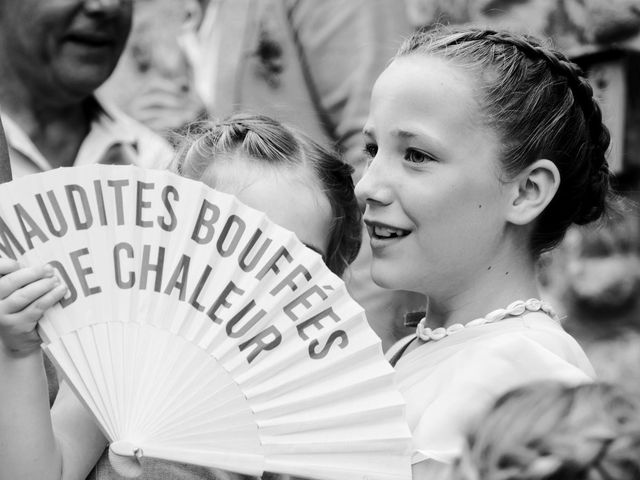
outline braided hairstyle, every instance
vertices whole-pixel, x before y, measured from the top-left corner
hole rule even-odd
[[[453,480],[635,480],[640,479],[640,403],[638,397],[611,384],[598,383],[569,386],[556,382],[539,382],[515,389],[503,395],[467,437],[467,448],[454,467]]]
[[[300,132],[267,116],[246,114],[235,114],[217,123],[202,123],[193,127],[172,165],[172,170],[185,177],[202,181],[216,188],[215,169],[210,168],[216,160],[233,159],[236,154],[241,154],[277,169],[289,169],[312,172],[330,203],[332,214],[330,236],[325,263],[336,275],[341,276],[358,253],[361,243],[361,214],[354,192],[352,176],[353,168],[341,160],[336,153],[321,145]],[[247,168],[239,163],[238,169]]]
[[[558,168],[561,180],[556,195],[537,220],[531,238],[530,249],[535,256],[558,245],[570,224],[583,225],[599,218],[604,212],[609,189],[610,173],[605,156],[610,140],[609,132],[602,122],[601,110],[593,96],[593,91],[581,69],[560,53],[544,46],[531,36],[487,29],[438,26],[432,29],[422,28],[407,39],[396,54],[396,58],[418,53],[438,56],[475,74],[478,82],[478,96],[485,115],[485,122],[499,133],[503,146],[501,159],[506,180],[512,179],[527,166],[542,158],[550,159]]]

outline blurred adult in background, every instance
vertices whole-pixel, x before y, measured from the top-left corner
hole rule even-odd
[[[202,14],[194,7],[180,40],[193,70],[194,84],[210,115],[222,117],[239,110],[255,110],[281,119],[291,120],[314,138],[340,146],[346,161],[356,169],[355,180],[360,178],[365,162],[361,134],[368,111],[368,103],[374,79],[387,64],[403,38],[411,32],[403,1],[391,0],[327,0],[320,2],[312,0],[198,0]]]
[[[108,98],[125,112],[162,136],[175,146],[180,146],[190,123],[206,118],[206,112],[203,104],[193,87],[190,77],[191,73],[185,56],[179,44],[178,39],[186,18],[192,19],[200,16],[200,9],[196,0],[136,0],[135,9],[130,36],[117,68],[99,90],[102,96]]]
[[[134,163],[146,167],[167,165],[174,153],[164,140],[139,123],[97,97],[94,92],[112,73],[124,48],[131,25],[133,0],[3,0],[0,5],[0,103],[14,177],[58,167],[98,162],[120,164]]]

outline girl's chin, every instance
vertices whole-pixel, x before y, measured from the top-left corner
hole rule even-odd
[[[379,269],[373,264],[371,272],[372,279],[375,284],[383,288],[393,290],[405,290],[416,291],[408,286],[406,283],[406,277],[400,269],[383,268],[382,265]]]

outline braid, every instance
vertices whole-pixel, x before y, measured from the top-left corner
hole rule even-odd
[[[532,236],[531,249],[536,254],[554,247],[562,238],[570,224],[586,224],[599,218],[604,212],[609,189],[610,175],[606,155],[611,136],[602,121],[602,113],[583,71],[563,54],[543,45],[533,37],[504,31],[475,28],[441,28],[422,29],[407,40],[399,50],[398,57],[417,52],[440,56],[475,70],[483,87],[479,89],[484,101],[484,110],[489,123],[501,134],[504,143],[502,163],[507,176],[516,175],[524,168],[538,159],[547,158],[555,163],[560,173],[561,183],[555,197],[540,216]]]
[[[533,61],[540,60],[545,62],[550,70],[565,79],[576,103],[583,113],[588,132],[587,140],[588,144],[587,148],[591,150],[588,157],[591,161],[587,165],[588,190],[585,192],[584,199],[574,221],[578,224],[586,224],[599,218],[604,208],[611,175],[606,157],[606,153],[610,143],[610,134],[603,122],[601,109],[594,96],[593,89],[587,80],[584,72],[578,65],[568,59],[563,53],[543,47],[534,39],[525,35],[516,36],[508,32],[501,32],[490,30],[478,30],[468,41],[485,39],[496,44],[502,44],[506,46],[513,46]]]

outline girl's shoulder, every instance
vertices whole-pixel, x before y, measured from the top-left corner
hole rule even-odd
[[[427,342],[403,354],[411,339],[404,339],[392,347],[386,356],[395,355],[396,368],[402,378],[404,372],[413,377],[416,370],[420,370],[422,378],[439,373],[453,377],[481,377],[485,378],[511,376],[535,379],[552,376],[590,378],[595,376],[592,366],[583,350],[576,340],[564,330],[558,322],[543,314],[535,313],[526,316],[503,320],[499,322],[467,328],[436,342]]]

